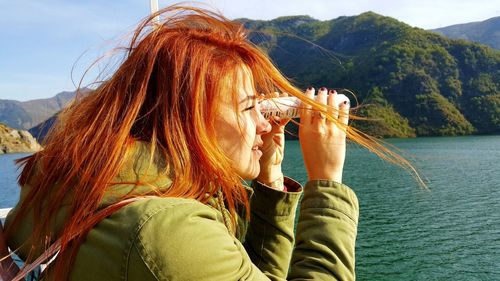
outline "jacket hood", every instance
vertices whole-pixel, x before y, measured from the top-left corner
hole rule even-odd
[[[162,194],[168,189],[172,182],[171,177],[166,173],[167,169],[165,160],[157,153],[152,153],[150,144],[145,142],[135,141],[125,155],[125,160],[122,166],[112,181],[112,183],[105,193],[100,205],[100,209],[106,207],[119,201],[123,198],[144,195],[157,195]]]
[[[156,152],[152,153],[150,143],[137,141],[130,146],[125,155],[125,159],[122,166],[104,195],[98,208],[101,209],[118,202],[124,198],[146,195],[161,195],[167,190],[172,183],[172,179],[167,173],[166,161]],[[25,260],[32,247],[35,249],[34,255],[39,256],[42,252],[44,245],[40,244],[40,239],[36,239],[32,236],[34,223],[33,212],[29,211],[27,215],[22,218],[8,239],[8,244],[11,249],[17,249],[16,253]],[[207,204],[220,211],[224,219],[224,223],[231,233],[242,232],[233,227],[230,219],[231,215],[225,207],[223,195],[219,190],[213,197],[208,199]],[[61,209],[49,226],[49,230],[51,234],[51,244],[59,237],[62,230],[68,210],[69,204],[69,198],[68,202],[61,204]],[[21,188],[21,194],[19,202],[9,213],[5,222],[7,227],[13,220],[30,189],[30,185],[26,185]],[[246,186],[248,194],[252,195],[252,190]],[[241,217],[237,214],[237,219],[241,222]],[[55,184],[53,188],[58,188]]]
[[[162,193],[171,185],[172,181],[170,177],[165,173],[166,169],[165,161],[160,157],[158,153],[151,153],[149,144],[145,142],[135,141],[130,147],[126,153],[124,161],[119,171],[112,181],[113,183],[105,193],[99,207],[101,209],[119,201],[123,198],[144,195],[153,195]],[[34,254],[37,256],[41,254],[44,246],[40,240],[32,238],[33,227],[35,223],[33,217],[33,212],[31,209],[25,216],[20,219],[12,233],[8,238],[7,243],[11,249],[17,249],[16,252],[24,260],[33,246],[35,249]],[[50,222],[49,229],[52,244],[58,237],[62,230],[69,207],[69,199],[63,202],[57,216]],[[29,184],[21,187],[20,199],[16,206],[10,211],[6,218],[5,225],[7,227],[12,223],[30,189]],[[55,190],[58,185],[54,185]]]

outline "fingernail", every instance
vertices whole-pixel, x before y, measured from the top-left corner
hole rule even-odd
[[[335,90],[330,90],[329,93],[331,94],[335,93]]]
[[[306,89],[310,91],[314,88],[310,86]]]
[[[326,88],[325,87],[321,87],[320,90],[322,91],[326,91]]]

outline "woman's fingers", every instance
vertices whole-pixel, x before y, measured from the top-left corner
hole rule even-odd
[[[337,93],[335,90],[331,90],[328,95],[328,101],[327,103],[329,107],[329,111],[334,118],[337,119],[338,119],[339,113],[339,108],[335,101]]]
[[[323,87],[318,91],[318,95],[316,97],[316,101],[322,104],[327,104],[327,89],[324,87]]]
[[[283,127],[292,119],[288,118],[278,118],[280,119],[276,121],[278,121],[280,126]]]
[[[314,110],[312,116],[312,122],[315,126],[320,127],[324,125],[326,120],[326,119],[325,115],[318,110]],[[318,92],[318,93],[315,99],[316,101],[317,102],[323,105],[326,105],[327,101],[327,89],[323,86]]]
[[[339,120],[342,124],[347,125],[348,125],[349,115],[349,110],[350,106],[348,102],[345,102],[341,104],[339,111]]]
[[[329,91],[326,88],[322,87],[315,98],[314,93],[314,89],[310,88],[306,90],[305,95],[309,98],[313,99],[317,102],[328,106],[328,112],[336,119],[340,122],[346,125],[348,124],[349,114],[349,103],[344,103],[339,106],[336,102],[337,91],[333,90]],[[301,115],[301,124],[309,124],[313,123],[317,125],[320,125],[325,123],[329,124],[331,122],[326,120],[325,116],[316,110],[312,110],[311,106],[304,103],[303,102],[300,113]]]
[[[303,112],[299,129],[299,138],[305,165],[308,175],[308,180],[323,179],[328,179],[338,182],[342,182],[342,174],[346,151],[344,127],[340,122],[347,122],[348,116],[348,106],[343,106],[339,109],[337,102],[337,95],[335,91],[328,92],[326,88],[321,88],[315,100],[320,105],[325,106],[328,114],[336,120],[331,121],[327,119],[319,114],[322,110],[313,110],[309,105]],[[313,97],[311,92],[306,91],[307,97]],[[306,120],[302,120],[302,118],[310,118]]]
[[[285,129],[284,129],[286,125],[291,119],[287,118],[281,118],[277,116],[273,116],[269,120],[272,126],[272,128],[270,132],[269,133],[271,134],[284,133]]]
[[[312,115],[311,106],[305,103],[303,103],[301,104],[300,115],[301,124],[307,124],[307,125],[311,123]],[[315,88],[310,87],[306,90],[305,94],[308,98],[313,99],[314,99]]]

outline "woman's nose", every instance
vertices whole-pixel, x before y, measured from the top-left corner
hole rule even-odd
[[[257,130],[257,134],[265,134],[270,132],[272,128],[272,127],[269,121],[259,112],[258,116]]]

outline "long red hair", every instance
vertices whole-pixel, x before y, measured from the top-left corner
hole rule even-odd
[[[56,125],[47,138],[43,150],[21,161],[24,166],[19,181],[20,186],[29,185],[30,189],[13,224],[8,227],[7,234],[11,232],[19,218],[33,212],[35,223],[33,237],[38,241],[53,241],[56,235],[62,237],[62,248],[53,270],[58,280],[66,280],[84,234],[69,244],[68,237],[80,230],[86,219],[96,211],[107,189],[122,165],[125,154],[135,140],[147,141],[151,146],[151,150],[163,156],[167,164],[164,172],[172,176],[173,183],[166,191],[156,195],[190,198],[205,202],[207,193],[213,195],[220,187],[231,214],[240,205],[248,207],[248,199],[240,179],[231,167],[231,163],[216,142],[214,122],[223,95],[236,95],[237,71],[243,64],[251,70],[257,93],[287,92],[323,111],[330,119],[330,114],[326,108],[308,99],[283,76],[264,53],[246,39],[246,33],[241,25],[210,11],[190,7],[172,6],[162,10],[159,14],[166,14],[165,21],[160,24],[154,22],[156,14],[143,21],[134,33],[124,61],[111,78],[103,82],[90,94],[81,98],[62,113]],[[355,130],[348,129],[348,137],[387,158],[403,161],[372,139]],[[62,207],[63,202],[70,202],[61,234],[48,234],[48,225]]]

